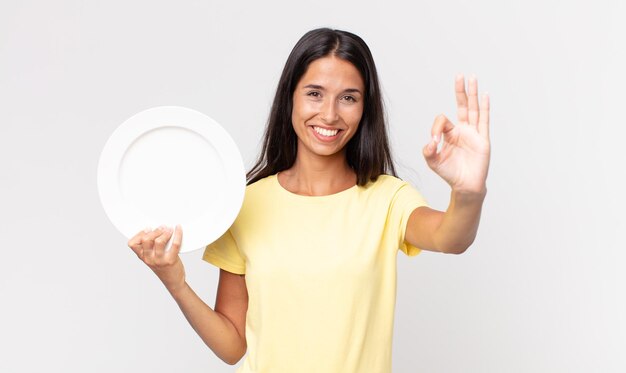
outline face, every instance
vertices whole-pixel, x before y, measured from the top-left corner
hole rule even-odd
[[[345,146],[356,132],[363,113],[364,87],[363,80],[359,72],[351,63],[336,57],[330,56],[315,60],[309,65],[307,70],[298,83],[293,95],[292,124],[298,138],[298,153],[307,152],[320,156],[345,155],[344,150]]]

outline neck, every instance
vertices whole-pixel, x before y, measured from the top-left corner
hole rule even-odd
[[[356,184],[356,173],[348,166],[344,151],[342,152],[328,156],[322,156],[305,152],[298,152],[295,163],[290,169],[280,172],[279,177],[279,181],[284,188],[294,193],[303,195],[318,196],[334,194],[352,187]]]

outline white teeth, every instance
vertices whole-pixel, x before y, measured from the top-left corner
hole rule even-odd
[[[329,130],[318,127],[313,127],[315,131],[319,134],[323,136],[330,137],[335,136],[338,132],[339,130],[337,129],[333,130]]]

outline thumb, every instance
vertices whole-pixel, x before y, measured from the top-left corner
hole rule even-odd
[[[174,231],[170,240],[171,246],[167,248],[166,247],[166,251],[172,251],[175,255],[179,254],[182,242],[182,229],[181,225],[176,225]]]

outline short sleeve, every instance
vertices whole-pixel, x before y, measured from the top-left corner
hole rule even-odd
[[[220,268],[232,273],[241,274],[245,274],[245,260],[242,256],[238,248],[230,229],[229,229],[216,241],[206,246],[202,259]]]
[[[414,210],[419,207],[428,205],[421,193],[408,183],[404,182],[400,188],[396,192],[393,199],[389,217],[392,222],[397,222],[399,231],[399,249],[409,256],[413,256],[418,255],[422,250],[405,242],[405,234],[409,217]]]

